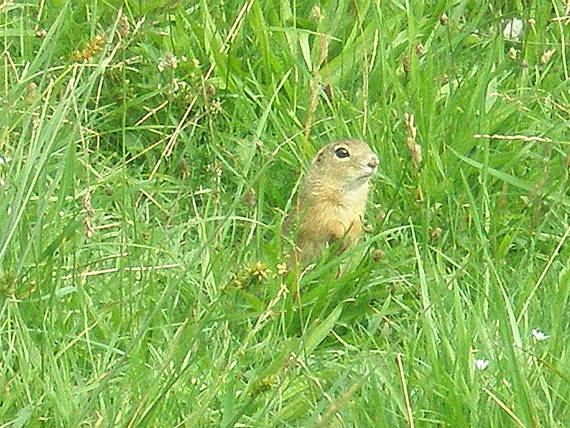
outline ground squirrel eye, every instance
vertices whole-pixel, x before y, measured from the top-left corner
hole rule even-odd
[[[346,148],[342,147],[340,147],[335,150],[335,153],[338,158],[345,158],[350,156],[350,155]]]

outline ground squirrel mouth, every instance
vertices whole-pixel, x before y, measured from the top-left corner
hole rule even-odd
[[[374,173],[374,170],[367,172],[363,174],[358,177],[358,180],[366,180],[371,177]]]
[[[365,167],[365,172],[358,178],[367,178],[373,175],[377,169],[378,161],[377,157],[374,157],[367,163]]]

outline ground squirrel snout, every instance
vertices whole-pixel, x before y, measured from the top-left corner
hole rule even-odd
[[[292,253],[292,264],[307,262],[319,256],[327,244],[340,240],[341,251],[358,242],[369,189],[369,179],[375,172],[378,165],[378,157],[365,142],[355,139],[347,139],[331,142],[319,150],[302,182],[295,209],[295,214],[298,225],[295,248]]]

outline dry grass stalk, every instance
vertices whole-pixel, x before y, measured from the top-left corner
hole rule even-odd
[[[491,134],[475,134],[472,138],[481,139],[485,139],[483,138],[489,139],[500,140],[513,141],[520,140],[526,142],[541,142],[550,143],[553,141],[549,138],[535,136],[513,135],[512,136],[508,135]]]
[[[415,126],[415,119],[413,114],[405,113],[404,117],[407,129],[408,136],[406,141],[408,149],[410,153],[416,174],[418,182],[417,189],[417,193],[418,201],[423,202],[423,194],[419,183],[420,173],[420,167],[422,160],[422,150],[420,145],[416,143],[417,129]]]
[[[415,126],[415,117],[411,114],[405,113],[404,117],[408,132],[407,141],[407,145],[410,152],[415,169],[419,173],[420,166],[422,159],[422,150],[420,145],[416,143],[417,129]]]
[[[83,208],[85,212],[84,224],[85,228],[84,234],[89,240],[94,234],[94,229],[92,219],[94,217],[95,213],[91,204],[91,193],[88,191],[85,195],[82,200]]]
[[[313,116],[318,103],[318,93],[321,85],[320,70],[326,62],[328,54],[328,50],[330,42],[330,36],[327,34],[321,34],[319,37],[319,46],[320,52],[318,64],[314,68],[313,78],[310,83],[310,88],[311,90],[307,118],[305,123],[304,134],[307,142],[312,124]]]

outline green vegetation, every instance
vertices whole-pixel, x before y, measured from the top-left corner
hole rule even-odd
[[[570,255],[569,138],[568,8],[563,0],[516,0],[511,2],[463,0],[371,1],[152,0],[0,1],[1,76],[0,97],[0,426],[323,427],[570,427]],[[365,139],[381,158],[366,218],[371,230],[359,246],[340,257],[326,256],[297,282],[283,268],[291,243],[279,232],[302,172],[320,145],[347,136]],[[502,30],[517,17],[525,29],[518,40]]]

